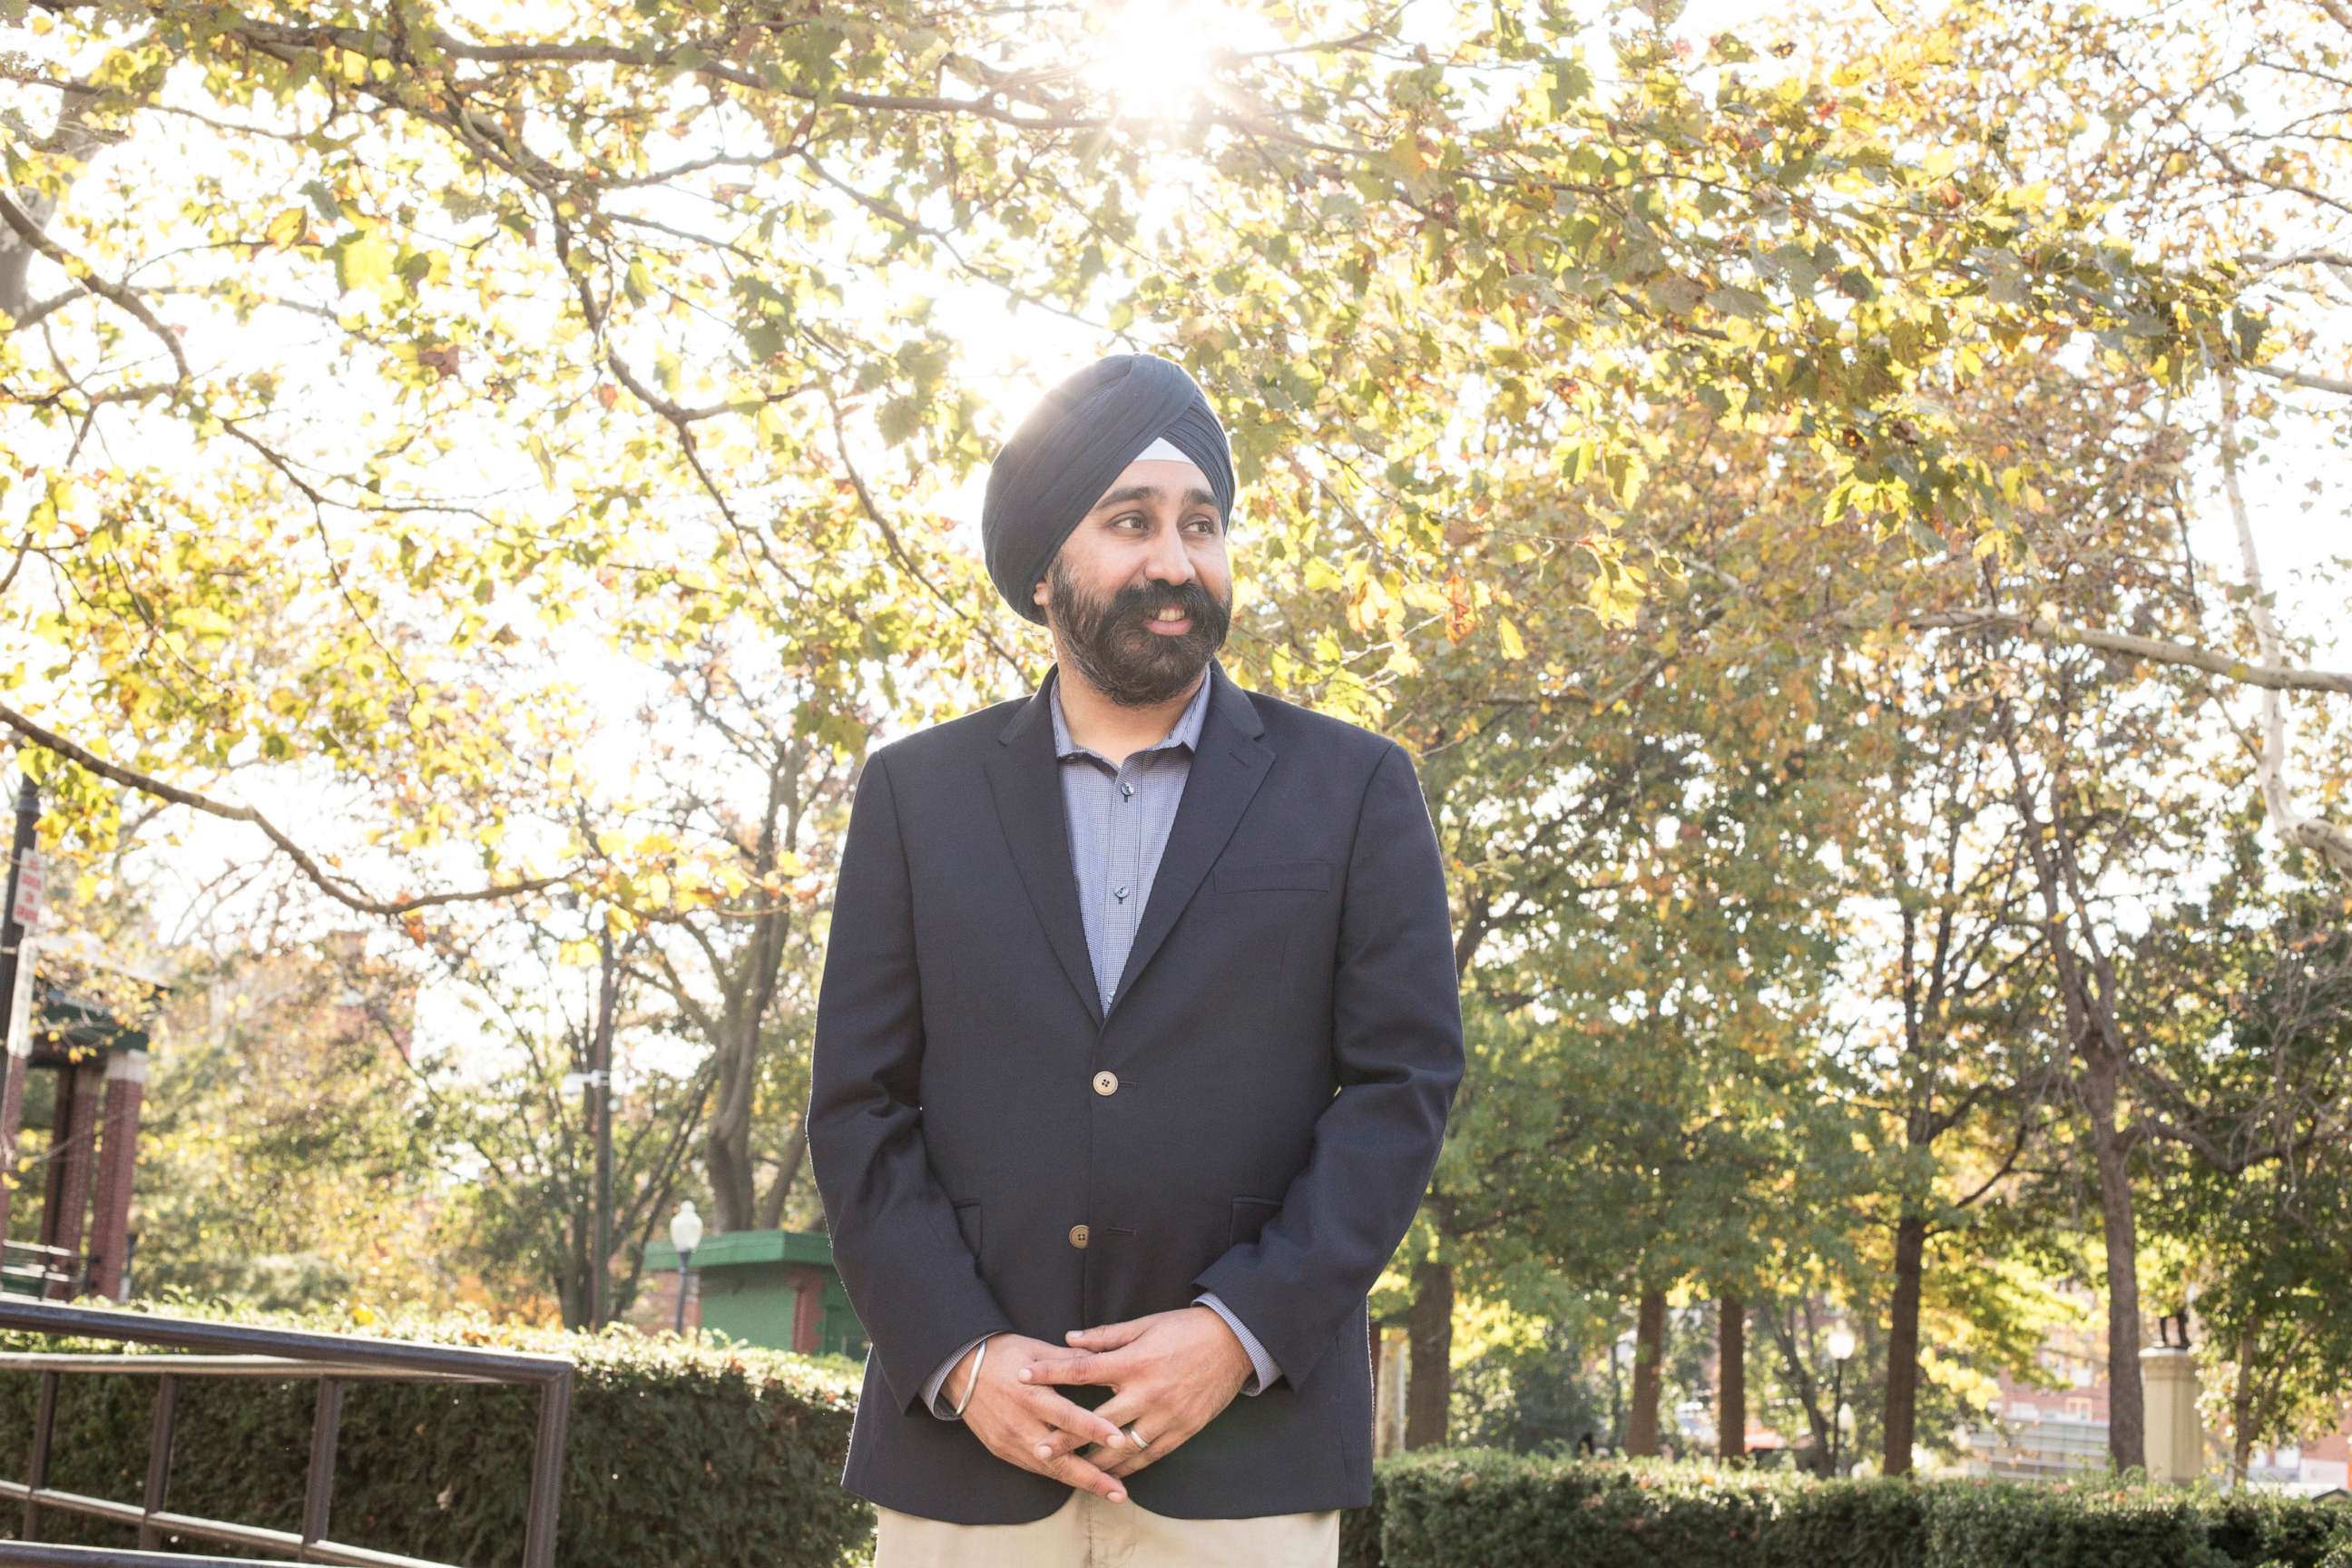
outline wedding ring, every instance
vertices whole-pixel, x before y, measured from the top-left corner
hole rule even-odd
[[[1138,1449],[1148,1447],[1148,1440],[1141,1436],[1133,1426],[1129,1425],[1122,1428],[1127,1436],[1132,1441]]]

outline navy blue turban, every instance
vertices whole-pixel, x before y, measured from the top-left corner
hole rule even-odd
[[[1054,386],[1020,424],[993,463],[986,485],[981,524],[986,565],[1000,592],[1017,611],[1041,625],[1046,619],[1033,593],[1064,541],[1125,468],[1156,441],[1164,439],[1206,475],[1223,524],[1229,521],[1236,485],[1226,436],[1197,383],[1179,364],[1150,354],[1121,354],[1103,358]]]

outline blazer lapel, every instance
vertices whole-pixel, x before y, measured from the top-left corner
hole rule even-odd
[[[1208,669],[1213,687],[1200,740],[1135,938],[1113,998],[1111,1012],[1115,1013],[1165,939],[1232,834],[1265,777],[1276,753],[1261,738],[1265,728],[1248,697],[1226,677],[1220,663],[1213,658]]]
[[[986,768],[998,817],[1029,899],[1060,964],[1098,1026],[1104,1017],[1078,904],[1046,687],[1044,683],[999,733],[1000,748],[988,757]]]

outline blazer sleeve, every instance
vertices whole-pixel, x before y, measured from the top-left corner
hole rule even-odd
[[[1304,1381],[1370,1292],[1411,1225],[1435,1166],[1453,1096],[1464,1070],[1463,1033],[1444,865],[1433,828],[1411,759],[1391,742],[1373,768],[1360,808],[1344,886],[1332,999],[1339,1091],[1315,1122],[1312,1153],[1256,1241],[1231,1247],[1192,1282],[1214,1294],[1247,1323],[1294,1388]]]
[[[820,985],[806,1123],[809,1156],[825,1212],[835,1266],[892,1394],[907,1414],[919,1405],[929,1375],[960,1345],[1014,1327],[985,1281],[954,1220],[950,1201],[930,1166],[922,1132],[919,1098],[924,1040],[911,880],[884,753],[869,757],[855,791]]]

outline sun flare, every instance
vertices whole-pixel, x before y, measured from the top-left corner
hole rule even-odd
[[[1155,5],[1142,0],[1118,9],[1108,20],[1097,56],[1102,88],[1114,98],[1119,119],[1180,118],[1192,111],[1209,80],[1216,48],[1231,37],[1222,12],[1214,6]]]

